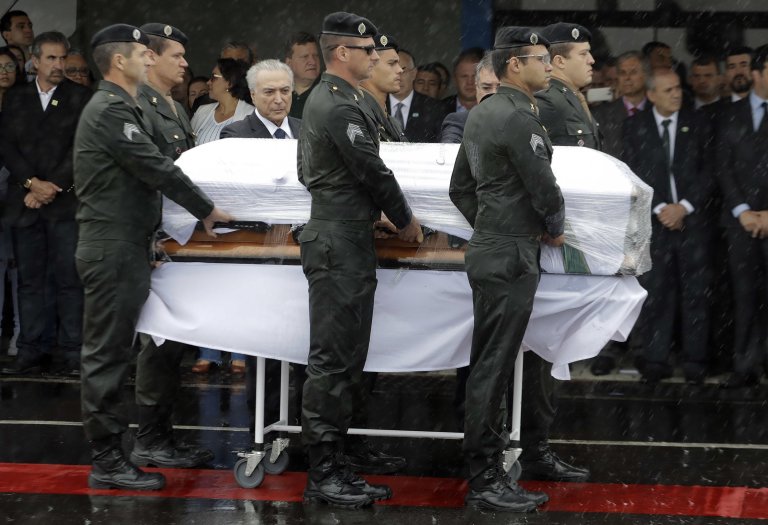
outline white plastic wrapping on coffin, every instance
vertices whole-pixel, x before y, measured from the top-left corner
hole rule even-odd
[[[564,194],[567,220],[566,241],[583,253],[589,273],[597,275],[640,274],[650,269],[650,188],[639,180],[623,163],[605,154],[584,148],[555,147],[553,169]],[[176,162],[186,174],[208,194],[217,206],[243,221],[260,221],[271,224],[292,224],[308,222],[311,203],[309,192],[297,181],[296,140],[250,139],[225,139],[202,145],[184,153]],[[447,192],[459,144],[439,144],[382,143],[380,153],[385,163],[394,173],[414,213],[426,227],[468,239],[473,231],[450,200]],[[183,245],[193,232],[196,221],[188,212],[172,201],[164,199],[163,229]],[[542,268],[548,273],[566,273],[561,250],[544,247],[542,253]]]

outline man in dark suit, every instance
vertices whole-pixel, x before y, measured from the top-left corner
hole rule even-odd
[[[766,115],[768,104],[768,45],[755,50],[751,63],[752,90],[749,95],[734,103],[722,113],[717,128],[716,173],[723,196],[721,224],[726,230],[735,312],[734,371],[724,387],[741,387],[757,384],[762,373],[761,368],[765,364],[768,323],[766,316],[766,271],[768,267],[768,230],[762,219],[768,209],[768,191],[764,182],[765,174],[768,169],[768,119]]]
[[[220,134],[220,138],[258,138],[297,139],[300,131],[300,119],[288,116],[291,108],[293,88],[293,74],[289,66],[279,61],[271,59],[258,62],[248,70],[247,80],[253,103],[256,110],[243,120],[230,124],[223,128]]]
[[[390,94],[387,99],[387,113],[401,125],[409,142],[431,143],[438,142],[441,123],[446,113],[440,102],[414,91],[413,86],[413,81],[415,74],[415,61],[410,52],[400,48],[398,55],[400,59],[400,65],[403,69],[400,91],[394,94]]]
[[[708,345],[709,298],[712,284],[712,261],[713,227],[708,205],[714,189],[714,179],[711,171],[712,135],[709,120],[703,115],[683,106],[682,88],[679,76],[673,70],[656,70],[649,76],[647,94],[654,107],[629,119],[625,124],[624,145],[625,159],[630,168],[654,190],[651,252],[653,269],[641,277],[641,282],[648,291],[640,325],[645,334],[645,363],[641,371],[646,382],[653,383],[672,375],[668,358],[673,339],[675,319],[679,313],[682,348],[683,369],[687,381],[700,385],[705,376]]]
[[[475,76],[476,70],[476,65],[482,58],[484,54],[484,49],[477,47],[474,47],[463,50],[456,58],[453,64],[453,79],[456,86],[456,95],[448,96],[441,100],[444,107],[443,111],[447,114],[454,112],[459,112],[468,111],[477,104],[476,89],[476,80]]]
[[[476,65],[475,81],[476,87],[476,96],[478,104],[487,97],[495,93],[498,89],[500,83],[493,70],[493,65],[491,59],[491,54],[487,53]],[[465,125],[470,111],[459,111],[447,114],[444,119],[441,128],[440,143],[461,143]]]
[[[48,318],[48,300],[55,301],[58,326],[52,358],[54,370],[71,375],[79,374],[79,358],[82,336],[83,290],[75,268],[74,254],[77,241],[77,226],[74,219],[77,203],[73,186],[73,142],[79,116],[91,95],[90,90],[65,78],[64,63],[69,47],[66,37],[59,32],[46,32],[35,38],[32,49],[33,61],[38,72],[35,81],[8,92],[3,107],[2,149],[10,177],[4,220],[11,226],[19,275],[20,334],[17,342],[18,356],[15,365],[3,372],[26,374],[40,371],[44,356],[41,343]],[[55,297],[47,298],[49,274],[55,279]]]
[[[645,109],[648,104],[646,97],[645,86],[646,73],[644,59],[639,51],[629,51],[617,57],[618,85],[622,96],[612,102],[603,104],[595,108],[593,115],[600,127],[603,137],[602,151],[622,160],[622,135],[624,123],[626,119]]]

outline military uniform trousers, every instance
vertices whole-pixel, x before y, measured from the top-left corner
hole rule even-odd
[[[127,429],[128,419],[124,404],[124,392],[130,366],[135,329],[141,309],[148,296],[150,283],[149,237],[146,245],[116,240],[80,240],[76,253],[76,265],[85,290],[85,308],[81,362],[81,395],[84,429],[88,440],[103,440],[122,433]]]
[[[517,236],[493,234],[475,231],[466,251],[465,265],[473,296],[474,327],[470,360],[470,371],[466,389],[465,423],[463,447],[469,471],[470,484],[486,470],[500,464],[502,452],[507,443],[505,437],[506,407],[504,402],[516,359],[532,310],[539,279],[539,239],[534,236]]]
[[[377,285],[376,272],[377,259],[374,247],[373,225],[371,221],[335,221],[310,219],[300,236],[302,266],[309,285],[310,343],[306,380],[304,384],[302,414],[302,437],[309,456],[310,472],[328,457],[341,449],[363,382],[363,369],[368,354],[375,290]]]

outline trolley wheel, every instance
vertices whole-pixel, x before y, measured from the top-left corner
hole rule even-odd
[[[250,476],[246,475],[247,459],[244,458],[237,461],[234,466],[234,475],[237,482],[242,488],[255,488],[261,485],[265,476],[265,470],[263,466],[263,460],[259,463]]]
[[[507,474],[511,481],[517,482],[519,480],[522,473],[522,468],[520,462],[516,460],[512,465]]]
[[[262,465],[267,474],[274,475],[282,474],[287,468],[289,463],[289,456],[287,452],[283,451],[278,455],[277,459],[273,464],[270,460],[273,443],[265,444],[264,450],[265,456],[259,465]]]

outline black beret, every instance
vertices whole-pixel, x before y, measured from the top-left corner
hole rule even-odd
[[[179,42],[184,46],[186,46],[188,42],[188,37],[181,31],[179,29],[169,25],[160,23],[148,23],[141,26],[140,30],[148,35],[150,35],[165,38]]]
[[[509,26],[499,28],[495,36],[494,49],[508,49],[534,45],[543,45],[549,48],[549,41],[543,37],[541,33],[534,31],[527,27]]]
[[[560,43],[573,43],[590,42],[592,37],[591,33],[584,27],[578,24],[560,22],[548,26],[542,29],[541,33],[551,44]]]
[[[374,43],[376,51],[381,51],[389,49],[394,49],[395,51],[399,51],[399,46],[392,36],[378,33],[374,37]]]
[[[348,36],[360,38],[365,38],[372,37],[377,33],[377,29],[374,24],[367,19],[353,13],[341,12],[336,12],[328,15],[324,18],[321,34],[325,34],[343,36]]]
[[[104,28],[99,31],[92,37],[90,45],[94,48],[102,44],[122,42],[134,42],[148,45],[149,41],[146,35],[137,27],[126,24],[115,24]]]

